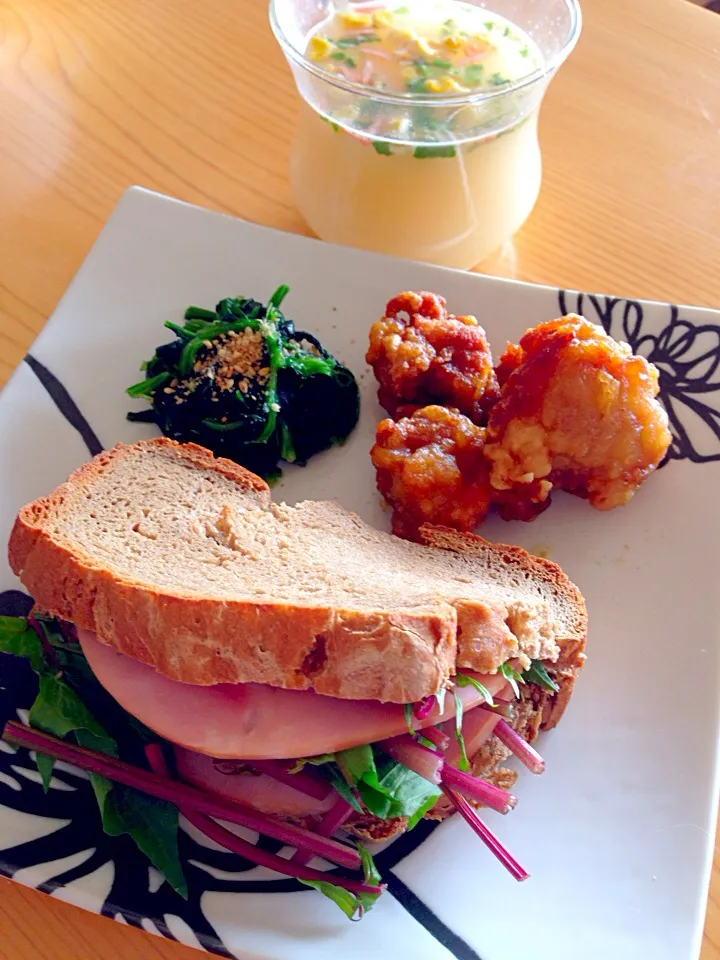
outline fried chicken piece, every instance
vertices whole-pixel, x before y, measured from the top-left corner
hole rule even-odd
[[[569,315],[528,330],[517,345],[509,345],[498,366],[502,397],[490,414],[484,453],[492,465],[491,484],[498,491],[518,491],[521,484],[545,482],[547,497],[552,486],[585,498],[597,509],[609,509],[624,504],[662,460],[671,442],[667,415],[656,398],[658,391],[658,371],[641,356],[633,356],[629,345],[616,342],[599,327],[577,315]]]
[[[483,520],[488,510],[490,497],[489,467],[483,455],[485,431],[457,411],[438,406],[429,406],[418,410],[410,417],[395,421],[387,418],[378,425],[375,444],[371,452],[371,459],[376,469],[378,489],[393,508],[392,529],[395,534],[412,540],[416,539],[419,526],[428,522],[461,530],[471,530]]]
[[[473,316],[458,317],[447,313],[444,299],[431,293],[403,292],[388,302],[384,316],[371,327],[369,348],[366,359],[373,369],[379,384],[378,394],[379,402],[393,418],[408,416],[416,409],[431,404],[440,404],[456,408],[480,426],[486,422],[487,411],[498,398],[498,386],[493,367],[492,356],[484,330]]]
[[[491,464],[484,455],[485,430],[455,410],[437,405],[417,409],[411,416],[395,421],[387,418],[378,425],[375,444],[370,453],[376,470],[377,488],[392,507],[392,529],[394,534],[410,540],[417,539],[418,527],[424,523],[446,526],[469,532],[482,524],[492,503],[504,519],[532,520],[550,504],[547,495],[550,485],[546,480],[516,485],[507,490],[495,490],[490,483]]]

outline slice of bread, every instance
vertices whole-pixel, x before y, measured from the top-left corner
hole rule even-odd
[[[491,673],[509,658],[550,660],[573,678],[583,659],[587,612],[581,594],[556,565],[517,548],[492,544],[477,536],[431,527],[422,530],[427,546],[408,542],[373,529],[334,502],[303,502],[294,507],[272,503],[267,485],[247,470],[200,447],[159,439],[114,447],[78,470],[52,494],[21,509],[10,538],[9,563],[41,608],[96,633],[102,641],[177,680],[197,684],[254,682],[342,697],[411,703],[439,690],[450,676],[463,667]]]

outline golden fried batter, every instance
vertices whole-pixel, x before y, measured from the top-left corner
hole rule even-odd
[[[658,391],[658,371],[642,357],[632,355],[629,345],[616,342],[599,327],[576,315],[570,315],[530,329],[516,346],[510,344],[497,367],[502,397],[490,414],[484,454],[492,465],[491,484],[498,491],[517,491],[517,485],[545,481],[547,496],[551,485],[586,498],[597,509],[609,509],[624,504],[663,458],[671,442],[667,415],[656,398]]]
[[[419,525],[427,522],[470,531],[483,520],[488,509],[491,490],[489,482],[489,466],[483,457],[484,431],[459,412],[440,406],[429,406],[416,411],[411,417],[395,421],[388,419],[381,421],[377,429],[376,442],[371,451],[371,458],[376,469],[378,489],[393,508],[392,528],[394,533],[407,539],[416,539]]]
[[[484,331],[473,316],[457,317],[447,312],[443,298],[430,293],[404,292],[390,300],[386,307],[385,316],[374,324],[370,331],[370,345],[366,358],[373,369],[379,384],[378,394],[379,402],[392,417],[410,415],[414,409],[430,404],[440,404],[456,408],[476,423],[484,424],[488,408],[499,398],[491,352]]]

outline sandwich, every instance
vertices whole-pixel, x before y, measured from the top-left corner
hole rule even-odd
[[[274,503],[264,480],[200,447],[160,438],[113,448],[79,469],[53,493],[21,509],[9,541],[9,563],[36,603],[26,630],[35,629],[59,667],[56,674],[80,699],[88,676],[131,729],[143,731],[143,755],[127,763],[121,749],[103,751],[101,737],[66,723],[29,730],[8,723],[5,737],[51,757],[66,759],[114,782],[173,804],[216,841],[319,889],[350,914],[367,909],[382,887],[366,844],[412,829],[423,817],[442,819],[456,810],[519,880],[527,875],[478,815],[485,806],[505,814],[515,806],[511,754],[537,774],[544,765],[532,742],[561,719],[584,661],[587,618],[583,597],[556,564],[515,547],[493,544],[478,536],[429,525],[421,528],[418,542],[408,542],[372,528],[335,502]],[[240,823],[296,848],[290,860],[267,852],[223,828],[218,819]],[[27,644],[0,640],[0,649],[29,656]],[[326,870],[307,865],[314,853],[335,865]],[[347,873],[364,868],[363,880]]]

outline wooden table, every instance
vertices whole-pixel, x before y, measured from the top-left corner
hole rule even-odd
[[[263,0],[7,0],[0,8],[0,386],[6,381],[54,307],[124,189],[135,182],[190,201],[290,231],[306,232],[292,201],[287,176],[288,152],[297,104],[290,75],[271,37]],[[549,91],[541,125],[546,177],[538,207],[511,247],[482,265],[481,271],[562,286],[720,307],[720,17],[680,0],[584,0],[585,28],[581,43]],[[0,881],[0,960],[99,960],[103,958],[192,960],[197,953],[85,913],[5,881]],[[716,860],[701,960],[720,960],[720,860]]]

